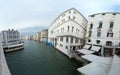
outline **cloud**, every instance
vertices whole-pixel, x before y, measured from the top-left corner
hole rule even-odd
[[[113,7],[117,5],[120,5],[120,1],[118,0],[89,0],[91,1],[87,0],[81,0],[83,1],[78,0],[77,1],[76,0],[74,4],[76,4],[75,7],[81,11],[79,12],[83,12],[83,13],[87,18],[87,16],[95,13],[106,12],[114,12],[114,11]],[[115,11],[118,11],[118,7],[117,10]]]
[[[120,0],[53,0],[55,1],[51,0],[1,0],[0,7],[0,30],[8,29],[10,28],[14,28],[16,29],[29,27],[36,26],[40,26],[44,25],[49,27],[56,17],[60,15],[64,11],[73,7],[75,8],[83,14],[87,18],[89,17],[87,16],[95,13],[104,12],[115,12],[120,11],[119,8],[120,4]]]

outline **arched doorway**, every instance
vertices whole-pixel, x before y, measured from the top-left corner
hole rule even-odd
[[[110,41],[106,41],[106,46],[104,46],[104,56],[113,56],[113,43]]]

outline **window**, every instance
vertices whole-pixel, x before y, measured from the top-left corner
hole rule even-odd
[[[61,28],[61,33],[64,32],[64,28]]]
[[[96,40],[96,43],[99,44],[100,44],[100,40]]]
[[[78,30],[78,34],[80,34],[80,30]]]
[[[66,49],[68,49],[68,46],[66,46]]]
[[[70,16],[68,18],[70,21]]]
[[[60,41],[63,41],[63,37],[60,37]]]
[[[120,43],[117,44],[120,46]]]
[[[79,41],[79,39],[77,37],[75,40],[75,43],[78,43]]]
[[[64,47],[62,46],[64,45],[60,44],[61,47]]]
[[[88,38],[88,42],[91,42],[90,38],[89,40]]]
[[[88,37],[91,37],[92,31],[89,31],[89,33]]]
[[[71,43],[73,43],[73,38],[71,38]]]
[[[68,12],[71,13],[71,11]]]
[[[74,28],[73,26],[72,28],[72,32],[73,32]]]
[[[64,33],[64,29],[63,27],[63,31]]]
[[[75,16],[74,15],[73,20],[75,20]]]
[[[69,25],[68,27],[68,33],[69,31]]]
[[[110,22],[110,28],[114,28],[113,27],[114,22]]]
[[[113,15],[116,15],[116,13],[113,13]]]
[[[75,14],[76,14],[75,10],[74,13]]]
[[[66,37],[66,42],[68,42],[68,37]]]
[[[107,37],[113,37],[113,33],[107,33]]]
[[[78,29],[76,29],[76,35],[78,33]]]
[[[99,25],[98,29],[99,28],[102,28],[102,24],[104,23],[100,22]]]
[[[101,36],[101,32],[97,32],[97,37],[100,37]]]
[[[102,13],[102,15],[105,15],[105,13]]]
[[[91,17],[94,17],[96,15],[91,15]]]
[[[111,41],[107,41],[106,44],[108,46],[112,46],[112,42]]]
[[[62,27],[61,29],[61,34],[62,32]]]
[[[90,29],[94,28],[93,27],[93,24],[90,24]]]

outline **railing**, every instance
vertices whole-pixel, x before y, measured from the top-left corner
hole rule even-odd
[[[0,75],[11,75],[11,74],[8,67],[4,54],[4,53],[1,41],[0,42]],[[0,40],[1,40],[1,39],[0,38]]]
[[[71,32],[64,32],[62,33],[56,34],[56,36],[72,36],[82,38],[84,36],[82,35]]]

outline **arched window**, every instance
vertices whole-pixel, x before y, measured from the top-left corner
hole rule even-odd
[[[68,31],[69,33],[69,28],[70,28],[68,25]]]
[[[97,32],[97,37],[100,37],[101,36],[101,32]]]

